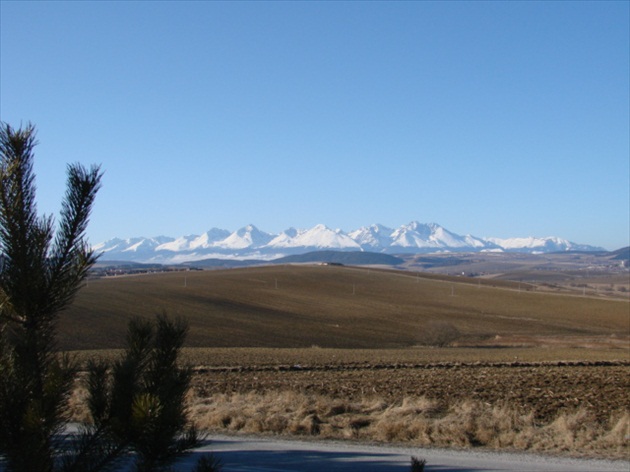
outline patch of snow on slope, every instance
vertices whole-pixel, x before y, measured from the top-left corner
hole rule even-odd
[[[298,246],[324,248],[334,248],[338,249],[342,248],[346,249],[347,248],[361,249],[358,243],[340,230],[333,230],[322,224],[319,224],[309,230],[302,232],[294,238],[294,244]]]
[[[159,246],[169,241],[171,238],[163,237],[158,237],[156,238],[135,238],[129,242],[131,242],[122,252],[137,252],[152,251]]]
[[[473,248],[485,248],[489,250],[498,249],[494,243],[488,242],[469,234],[464,237],[464,239],[467,245]]]
[[[405,248],[416,248],[439,247],[435,240],[430,239],[434,230],[434,224],[421,224],[417,222],[413,222],[407,225],[404,225],[394,231],[391,236],[393,240],[392,246],[397,246]]]
[[[168,242],[160,245],[156,247],[156,251],[170,251],[175,252],[184,251],[189,249],[191,240],[197,237],[196,235],[191,235],[189,236],[183,236],[178,238],[173,241]]]
[[[394,230],[379,224],[374,224],[368,227],[363,227],[349,233],[347,235],[359,244],[359,245],[365,249],[381,249],[386,248],[391,245],[393,241],[392,236]]]
[[[505,249],[521,249],[525,248],[532,249],[553,247],[559,249],[569,249],[572,245],[569,241],[555,237],[544,237],[544,238],[528,237],[524,238],[508,238],[504,239],[498,238],[486,238],[486,240],[498,245]]]
[[[200,248],[205,249],[213,247],[217,243],[224,240],[230,236],[230,231],[224,230],[217,228],[213,228],[206,232],[192,241],[190,243],[190,249],[194,250]]]
[[[295,239],[305,231],[293,228],[289,228],[278,235],[271,240],[267,245],[268,247],[273,248],[291,248],[296,247]]]
[[[253,225],[249,225],[234,232],[224,240],[216,243],[215,246],[227,249],[240,249],[263,246],[267,244],[273,239],[273,235],[261,231]]]

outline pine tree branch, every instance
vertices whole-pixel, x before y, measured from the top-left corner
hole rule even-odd
[[[97,257],[85,241],[85,233],[96,194],[100,188],[102,175],[98,166],[93,166],[88,170],[78,164],[68,166],[68,180],[67,191],[63,202],[58,232],[50,257],[49,290],[51,294],[51,302],[55,303],[51,308],[57,311],[61,309],[71,302],[92,265],[96,262]]]

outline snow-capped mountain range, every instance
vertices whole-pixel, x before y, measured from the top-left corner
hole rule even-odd
[[[470,235],[462,236],[451,232],[436,223],[423,224],[415,221],[394,229],[379,224],[363,227],[347,233],[338,229],[331,229],[321,223],[310,229],[290,228],[278,234],[267,233],[250,224],[234,232],[216,228],[200,235],[192,235],[175,238],[163,236],[148,238],[141,237],[126,239],[117,238],[95,245],[94,250],[101,255],[101,260],[131,261],[149,263],[180,263],[212,258],[231,259],[255,259],[270,260],[289,255],[321,250],[364,251],[394,254],[449,252],[479,252],[483,251],[539,253],[574,250],[579,251],[604,250],[597,247],[574,243],[557,237],[500,239],[496,238],[481,238]]]

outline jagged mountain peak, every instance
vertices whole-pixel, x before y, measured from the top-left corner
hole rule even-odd
[[[386,247],[391,245],[392,240],[391,236],[394,230],[383,225],[379,224],[373,224],[369,226],[365,226],[347,234],[366,250],[374,248]]]
[[[309,229],[289,228],[276,235],[262,231],[253,224],[249,224],[235,231],[213,228],[199,236],[192,235],[175,238],[170,237],[115,239],[95,245],[94,249],[105,259],[114,260],[120,259],[147,262],[191,261],[210,257],[267,259],[325,249],[379,252],[391,254],[405,253],[501,251],[546,252],[568,250],[602,250],[595,247],[571,242],[557,237],[535,238],[479,238],[469,234],[462,236],[452,232],[436,223],[423,223],[412,221],[395,229],[376,223],[347,233],[339,229],[332,229],[324,224],[318,224]]]

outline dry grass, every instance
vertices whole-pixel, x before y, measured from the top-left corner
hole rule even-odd
[[[207,398],[192,398],[190,414],[199,427],[207,430],[252,433],[261,433],[316,436],[322,438],[333,438],[412,443],[416,445],[461,448],[475,447],[552,452],[583,456],[595,455],[601,457],[628,458],[630,417],[627,411],[615,413],[606,423],[598,423],[586,409],[560,414],[550,423],[542,424],[535,421],[533,414],[520,413],[506,405],[493,405],[471,400],[455,403],[446,409],[440,408],[440,402],[422,397],[407,397],[400,402],[388,403],[375,398],[356,402],[349,402],[316,395],[307,395],[288,391],[280,393],[254,394],[223,394]]]
[[[293,371],[219,372],[215,374],[197,374],[187,397],[189,416],[200,429],[219,432],[308,436],[319,438],[405,443],[422,446],[467,448],[482,447],[494,449],[544,452],[582,456],[630,459],[630,417],[627,401],[627,367],[590,367],[587,372],[578,367],[549,368],[545,374],[538,366],[530,369],[535,375],[517,388],[526,394],[524,403],[502,393],[496,384],[514,383],[528,372],[512,367],[500,368],[487,379],[485,373],[475,374],[477,367],[462,376],[451,368],[430,374],[443,380],[426,389],[432,396],[407,394],[401,379],[408,378],[414,370],[400,369],[397,376],[390,372],[368,377],[359,370],[354,380],[342,371],[332,371],[328,377],[312,377],[309,372]],[[73,421],[90,421],[85,405],[85,390],[79,381],[69,404],[68,413]],[[471,398],[474,389],[463,380],[473,375],[472,382],[485,378],[482,398]],[[606,378],[610,388],[591,397],[580,385],[590,384],[594,393]],[[379,385],[375,392],[358,393],[359,384]],[[563,406],[541,411],[539,402],[548,406],[553,401]],[[570,406],[565,402],[574,395],[583,400]],[[391,386],[389,391],[383,389],[378,377]],[[567,385],[559,381],[552,385],[547,382],[565,377]],[[219,390],[207,391],[208,381]],[[321,382],[322,389],[313,391],[312,387]],[[456,390],[448,389],[443,384],[454,385]],[[546,385],[543,390],[530,385]]]
[[[266,393],[223,394],[202,398],[189,395],[189,414],[198,428],[208,431],[257,434],[296,435],[330,439],[349,439],[393,443],[409,443],[420,446],[468,448],[473,447],[554,453],[564,453],[574,456],[600,457],[630,459],[630,414],[626,411],[616,412],[605,422],[598,422],[586,408],[570,413],[562,413],[549,423],[536,422],[533,414],[521,413],[505,405],[494,405],[472,400],[456,402],[446,409],[440,406],[441,402],[423,397],[408,397],[399,402],[389,403],[375,398],[352,402],[287,391]],[[85,390],[78,388],[71,399],[69,413],[73,421],[90,421],[85,406]]]

